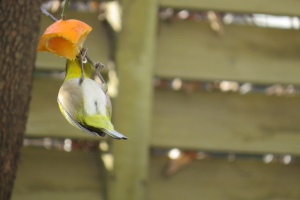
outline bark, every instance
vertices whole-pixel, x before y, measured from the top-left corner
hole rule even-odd
[[[36,54],[36,50],[38,39],[41,0],[0,0],[0,88],[0,199],[5,200],[10,199],[18,163],[20,153],[20,149],[22,145],[29,105],[33,74],[34,65]]]

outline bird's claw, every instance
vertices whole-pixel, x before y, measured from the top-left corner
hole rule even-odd
[[[100,72],[100,69],[104,69],[105,65],[99,62],[98,61],[95,65],[95,69],[97,70],[97,74],[100,80],[101,80],[102,85],[102,89],[106,94],[108,90],[108,87]]]
[[[86,58],[87,50],[89,49],[85,48],[82,48],[80,52],[80,56],[81,68],[82,71],[80,79],[80,84],[83,82],[84,78],[84,70],[83,65],[84,61]]]

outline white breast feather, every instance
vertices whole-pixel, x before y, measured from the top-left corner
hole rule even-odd
[[[106,95],[102,89],[102,86],[98,83],[93,80],[89,79],[90,78],[85,78],[81,86],[82,88],[83,93],[84,97],[84,103],[85,109],[88,115],[92,115],[98,113],[103,114],[101,115],[106,115],[106,106],[107,104]],[[95,102],[97,102],[97,106],[96,107]]]

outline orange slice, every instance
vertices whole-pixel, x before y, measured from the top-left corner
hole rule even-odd
[[[59,20],[54,23],[47,28],[44,33],[40,41],[40,43],[37,49],[39,51],[44,51],[53,53],[57,55],[57,56],[61,56],[65,57],[70,60],[74,60],[80,51],[85,40],[88,34],[92,29],[90,26],[78,20],[72,19],[67,20]]]

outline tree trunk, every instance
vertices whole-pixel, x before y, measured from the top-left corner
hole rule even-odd
[[[10,199],[18,163],[20,151],[22,145],[29,105],[33,74],[34,65],[36,54],[36,50],[38,39],[41,0],[0,0],[0,88],[0,199],[5,200]]]

